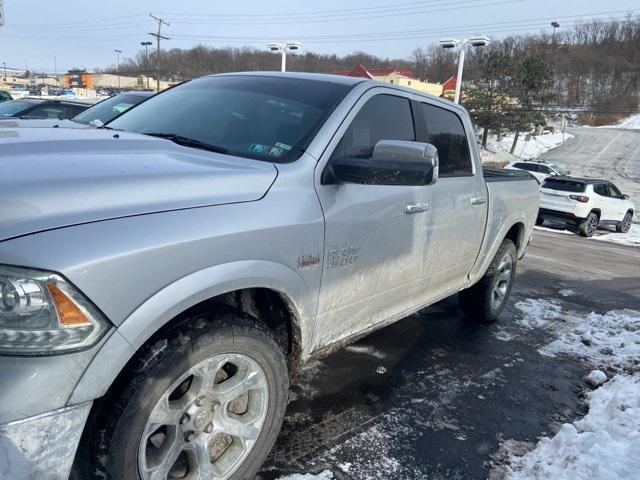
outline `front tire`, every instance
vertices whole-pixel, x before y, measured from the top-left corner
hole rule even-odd
[[[627,213],[621,222],[619,222],[616,226],[616,232],[621,233],[628,233],[630,229],[633,215],[631,212],[627,212]]]
[[[487,271],[480,281],[471,287],[459,292],[459,301],[461,309],[468,318],[483,323],[492,323],[497,320],[508,300],[516,273],[517,253],[514,243],[508,239],[504,239]]]
[[[214,316],[203,315],[182,323],[165,336],[157,339],[143,351],[121,384],[125,388],[112,393],[101,403],[96,428],[87,438],[89,455],[82,462],[76,479],[145,480],[183,478],[240,480],[253,477],[272,448],[280,429],[287,404],[289,382],[285,355],[269,331],[252,318],[241,313]]]
[[[595,234],[599,224],[599,218],[597,214],[591,211],[586,218],[579,226],[579,230],[581,235],[587,237],[591,237]]]

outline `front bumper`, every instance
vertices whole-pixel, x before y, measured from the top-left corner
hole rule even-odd
[[[0,425],[0,480],[68,480],[76,452],[92,403],[88,402],[79,405],[62,409],[2,425]]]

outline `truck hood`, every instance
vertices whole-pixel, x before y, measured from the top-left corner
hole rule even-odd
[[[142,135],[103,129],[62,129],[18,128],[12,130],[0,128],[0,241],[40,231],[83,223],[164,211],[258,200],[264,196],[277,177],[277,170],[271,163],[214,153],[176,145],[171,141]]]
[[[89,125],[83,124],[84,123],[75,122],[69,119],[62,120],[56,119],[28,119],[12,118],[10,119],[4,119],[0,120],[0,129],[10,128],[8,129],[25,128],[50,128],[54,127],[65,128],[76,128],[80,129],[93,128]]]

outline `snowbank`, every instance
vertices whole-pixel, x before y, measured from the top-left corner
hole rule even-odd
[[[612,233],[603,233],[603,230],[598,230],[595,236],[591,237],[590,240],[604,241],[629,246],[640,247],[640,224],[632,224],[629,231],[626,234],[610,232]],[[555,227],[550,227],[536,226],[534,230],[546,231],[560,234],[579,235],[574,231],[567,230],[562,224],[551,224]]]
[[[548,151],[559,146],[574,137],[568,133],[556,132],[554,133],[548,133],[537,136],[531,136],[527,134],[520,134],[514,154],[521,159],[527,159],[539,157]],[[500,147],[509,153],[512,146],[515,134],[509,134],[500,141]]]
[[[635,372],[631,375],[619,374],[596,390],[587,394],[589,402],[589,414],[572,424],[564,424],[553,438],[543,437],[533,450],[525,454],[514,447],[523,442],[507,441],[502,445],[511,453],[505,475],[508,480],[534,479],[543,480],[623,480],[637,478],[640,471],[640,372],[637,364],[640,360],[640,312],[632,310],[609,311],[604,314],[590,313],[587,317],[564,311],[557,303],[541,299],[528,299],[515,305],[525,315],[517,322],[526,328],[544,328],[553,332],[556,339],[538,351],[545,355],[567,354],[578,357],[591,365],[608,367],[609,371]],[[592,378],[594,385],[607,380],[605,372],[591,372],[587,379]]]
[[[592,237],[592,239],[602,241],[606,241],[623,245],[640,247],[640,225],[636,224],[632,224],[630,230],[626,234],[614,233],[609,233]]]
[[[586,480],[628,480],[639,477],[640,468],[640,375],[626,376],[616,377],[589,395],[589,413],[582,419],[572,424],[564,424],[556,435],[551,439],[546,437],[541,440],[534,451],[522,457],[512,459],[511,471],[507,478],[513,480],[521,479]]]
[[[633,129],[640,129],[640,114],[629,117],[621,123],[617,125],[614,125],[602,127],[599,128],[610,128]]]

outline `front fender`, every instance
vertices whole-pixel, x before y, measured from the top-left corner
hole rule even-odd
[[[312,313],[315,303],[309,289],[305,289],[305,282],[297,272],[283,265],[269,261],[248,260],[222,264],[198,271],[184,277],[165,287],[148,299],[126,318],[114,334],[95,357],[78,383],[68,403],[76,404],[103,396],[110,386],[137,350],[156,332],[176,316],[201,302],[225,293],[246,288],[269,288],[281,294],[287,299],[295,315],[301,333],[302,355],[306,357],[309,351],[313,325],[312,320]]]

